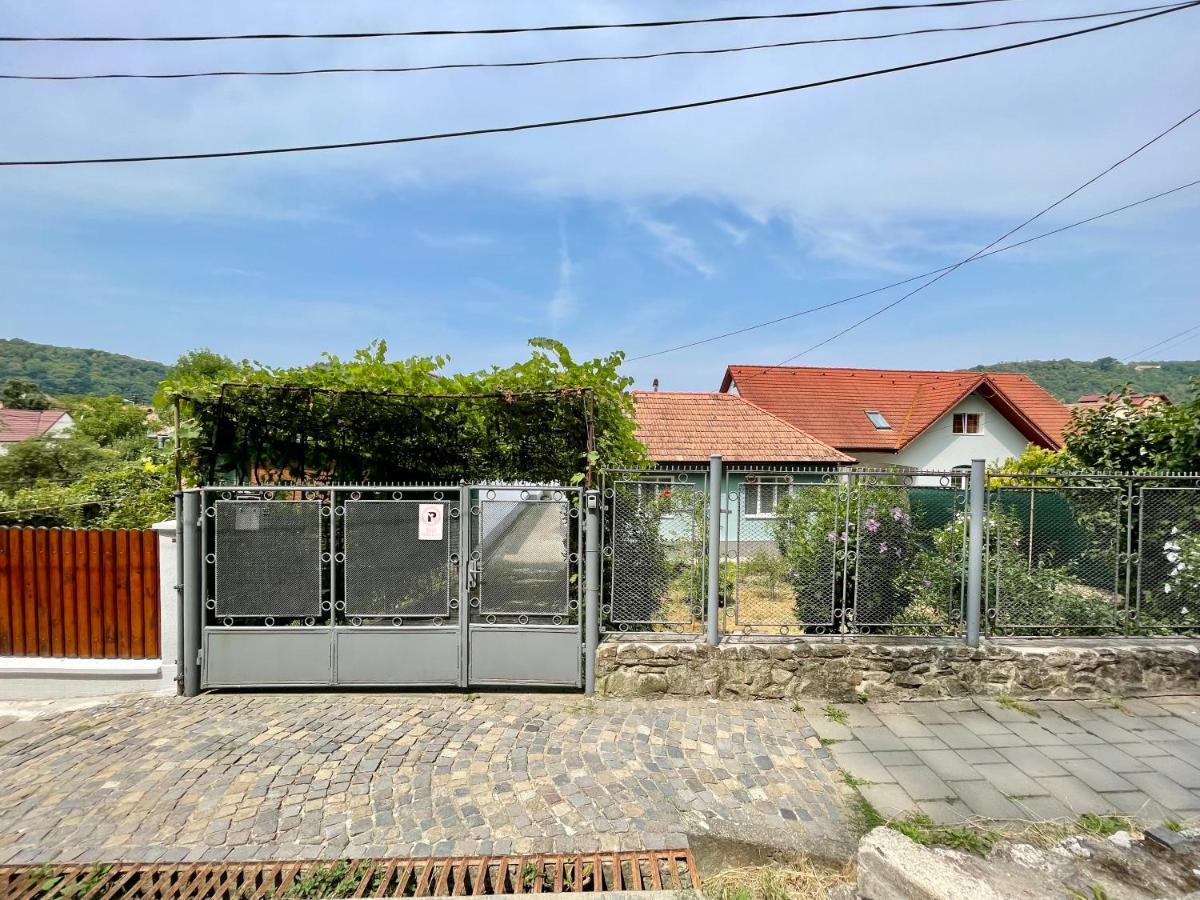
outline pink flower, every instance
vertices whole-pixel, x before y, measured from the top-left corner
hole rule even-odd
[[[880,524],[875,518],[869,518],[865,523],[865,527],[869,532],[874,533],[880,529]]]
[[[882,542],[879,546],[879,551],[881,554],[885,554],[888,552],[889,546],[886,542]]]

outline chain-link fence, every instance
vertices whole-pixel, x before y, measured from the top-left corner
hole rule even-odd
[[[989,486],[986,517],[985,574],[988,625],[993,633],[1008,635],[1064,634],[1086,636],[1113,634],[1150,635],[1193,631],[1200,628],[1196,607],[1200,599],[1200,480],[1184,476],[1150,475],[1058,474],[1054,475],[993,475]]]

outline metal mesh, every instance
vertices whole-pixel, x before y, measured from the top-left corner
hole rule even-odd
[[[322,537],[324,529],[320,501],[262,501],[234,500],[215,502],[215,611],[218,616],[253,617],[314,617],[320,615],[322,592]]]
[[[730,511],[725,530],[734,538],[725,548],[727,563],[724,586],[733,585],[732,622],[737,630],[750,633],[796,627],[819,633],[831,630],[834,625],[834,602],[838,584],[836,535],[844,518],[844,491],[836,483],[797,483],[771,476],[749,477],[730,496],[736,504]]]
[[[1130,623],[1131,630],[1141,633],[1160,631],[1200,630],[1200,490],[1192,488],[1144,487],[1140,489],[1138,532],[1138,602]]]
[[[484,499],[479,502],[479,542],[481,561],[479,597],[481,611],[487,614],[542,616],[564,615],[568,612],[571,584],[569,500],[507,499]]]
[[[611,556],[610,607],[608,619],[626,630],[633,625],[656,625],[698,628],[703,616],[705,575],[705,521],[706,499],[703,489],[665,476],[660,480],[616,481],[610,497],[612,521],[607,550]]]
[[[362,617],[446,617],[451,613],[450,602],[458,592],[458,567],[450,559],[458,551],[459,519],[450,514],[458,505],[441,502],[444,526],[441,540],[418,540],[419,514],[423,501],[349,501],[344,504],[345,549],[344,574],[346,615]]]
[[[1122,486],[1049,484],[1032,487],[999,487],[992,492],[988,514],[988,573],[991,602],[988,613],[993,629],[1000,633],[1078,632],[1098,634],[1122,628],[1126,606],[1122,553],[1126,538],[1127,518],[1122,502],[1127,490]]]
[[[851,631],[903,633],[953,633],[961,620],[965,572],[966,538],[965,494],[960,488],[924,486],[867,478],[852,489],[850,533],[832,536],[851,545],[851,602],[846,623]]]

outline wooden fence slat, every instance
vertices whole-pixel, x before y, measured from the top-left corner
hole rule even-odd
[[[78,620],[75,599],[75,588],[74,529],[68,529],[59,531],[59,551],[58,570],[61,581],[61,589],[63,624],[64,655],[70,657],[79,657]]]
[[[159,535],[152,530],[142,531],[142,580],[143,584],[141,600],[145,625],[144,648],[145,658],[157,658],[161,657],[160,587],[159,564]]]
[[[39,656],[36,571],[35,529],[23,529],[21,534],[22,564],[22,577],[23,601],[25,617],[25,632],[26,655]]]
[[[10,605],[9,577],[11,556],[9,551],[8,542],[0,533],[0,655],[7,656],[14,655],[14,635],[12,611]]]
[[[101,658],[105,657],[103,631],[103,566],[102,533],[98,531],[88,532],[89,623],[90,631],[90,654],[92,658]]]
[[[46,587],[49,611],[51,655],[58,658],[65,657],[65,629],[61,571],[61,529],[55,528],[47,532],[45,550],[47,578]]]
[[[48,657],[52,655],[50,606],[49,597],[48,544],[48,531],[44,528],[39,528],[34,531],[34,566],[35,592],[37,611],[37,643],[39,656]]]
[[[78,652],[79,657],[91,657],[91,637],[89,607],[88,537],[86,532],[82,530],[71,531],[74,546],[75,584],[75,599],[77,630]]]
[[[114,602],[116,616],[114,629],[117,642],[117,656],[121,658],[129,658],[131,653],[130,640],[132,625],[130,614],[129,584],[128,532],[123,529],[116,532],[114,538],[115,589]]]
[[[115,576],[115,532],[105,531],[99,533],[100,543],[100,551],[98,571],[100,579],[102,649],[101,656],[105,658],[116,658]]]
[[[12,651],[14,655],[21,656],[27,655],[25,639],[22,564],[23,560],[20,529],[10,529],[4,539],[8,549],[9,567],[8,580],[12,629]]]
[[[145,633],[144,610],[142,604],[142,562],[141,558],[142,546],[140,533],[123,531],[121,534],[127,548],[127,579],[126,602],[129,608],[128,654],[133,657],[143,658]]]

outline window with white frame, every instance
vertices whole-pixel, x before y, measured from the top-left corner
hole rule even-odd
[[[744,515],[748,518],[773,518],[777,516],[777,509],[780,499],[788,493],[789,485],[785,483],[773,482],[754,482],[748,481],[745,485],[745,504]]]
[[[975,435],[983,433],[982,417],[982,413],[955,413],[953,416],[953,423],[952,430],[954,434],[964,434]]]

